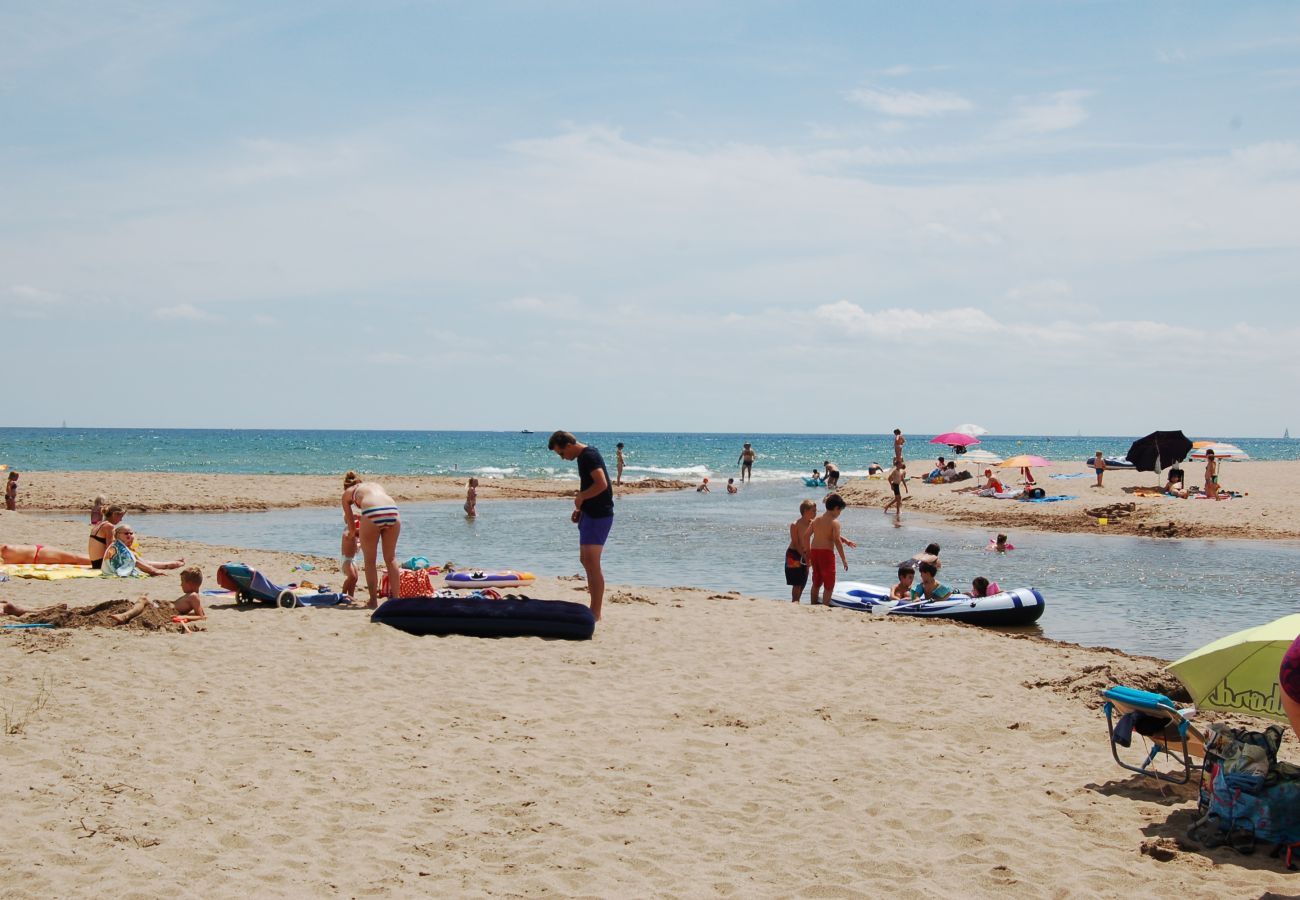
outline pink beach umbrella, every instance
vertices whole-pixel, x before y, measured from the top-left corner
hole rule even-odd
[[[955,448],[959,447],[963,448],[981,443],[976,437],[958,432],[950,432],[940,435],[930,440],[930,443],[950,446]]]

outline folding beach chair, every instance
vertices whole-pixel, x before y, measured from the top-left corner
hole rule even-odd
[[[1175,705],[1171,699],[1164,695],[1116,685],[1102,692],[1112,754],[1118,764],[1123,768],[1175,784],[1185,784],[1190,781],[1194,770],[1202,768],[1199,761],[1206,757],[1206,738]],[[1140,745],[1150,742],[1150,747],[1140,765],[1121,758],[1120,749],[1132,747],[1134,733],[1145,739]]]

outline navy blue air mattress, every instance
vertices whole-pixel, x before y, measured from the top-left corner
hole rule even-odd
[[[415,635],[462,635],[482,637],[517,637],[530,636],[579,640],[591,639],[595,628],[595,619],[587,605],[569,601],[530,599],[490,599],[474,597],[439,598],[415,597],[389,599],[380,605],[372,615],[371,622],[386,624]]]

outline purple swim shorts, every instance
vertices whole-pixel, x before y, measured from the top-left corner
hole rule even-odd
[[[595,518],[584,514],[580,516],[578,524],[580,539],[580,545],[604,545],[611,530],[614,519],[613,515],[605,517]]]

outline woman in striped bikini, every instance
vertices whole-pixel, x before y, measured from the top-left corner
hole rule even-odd
[[[401,527],[399,511],[393,500],[377,482],[361,481],[354,471],[345,473],[342,503],[345,527],[352,527],[359,517],[358,537],[364,560],[364,568],[369,596],[368,608],[375,608],[378,604],[377,554],[381,540],[384,561],[388,575],[389,597],[397,597],[400,575],[396,560],[396,549]]]

